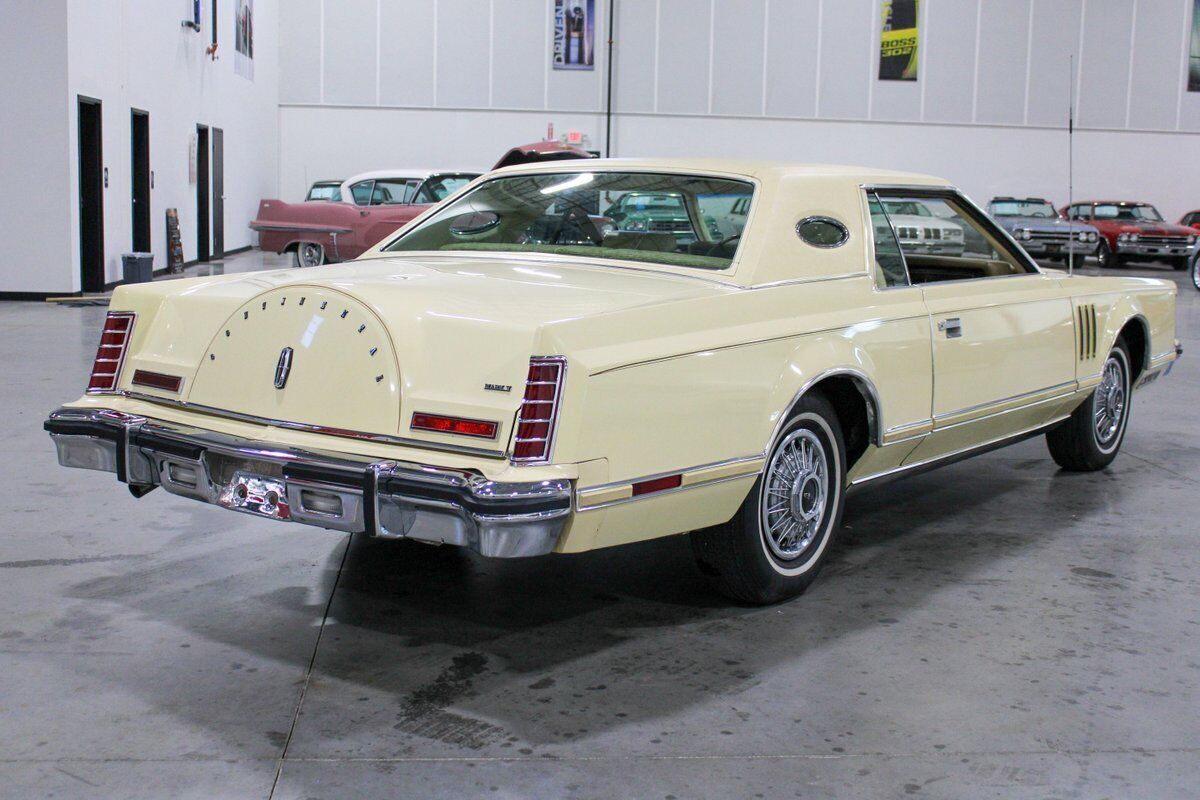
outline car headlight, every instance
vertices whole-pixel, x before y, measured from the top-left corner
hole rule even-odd
[[[1033,237],[1032,231],[1028,229],[1021,230],[1021,238],[1024,240],[1031,240]]]
[[[1188,243],[1189,245],[1193,245],[1197,242],[1197,238],[1199,238],[1195,235],[1193,235],[1188,237]]]
[[[1088,232],[1087,235],[1087,241],[1092,242],[1096,242],[1098,239],[1098,234],[1095,232]]]
[[[1139,240],[1139,235],[1135,233],[1129,236],[1131,242],[1135,242]]]
[[[623,229],[630,231],[644,231],[646,228],[646,223],[642,220],[629,220],[624,224]]]
[[[1129,235],[1124,233],[1119,234],[1117,238],[1119,242],[1124,242],[1129,240]]]

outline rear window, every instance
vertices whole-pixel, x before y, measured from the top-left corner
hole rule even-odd
[[[650,263],[704,269],[724,269],[736,255],[746,217],[735,213],[736,206],[750,203],[754,189],[750,182],[714,177],[652,173],[581,171],[499,177],[482,183],[388,245],[386,251],[446,251],[535,252]]]

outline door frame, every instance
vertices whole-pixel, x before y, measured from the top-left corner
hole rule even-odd
[[[137,252],[152,252],[151,177],[149,112],[131,107],[130,118],[131,177],[131,233],[132,251]],[[138,126],[143,126],[140,141]]]
[[[210,208],[211,224],[211,258],[215,260],[223,259],[225,253],[224,240],[224,156],[224,132],[222,128],[212,127],[209,134],[212,148],[212,155],[210,164],[211,178],[211,204]]]
[[[197,262],[208,262],[211,257],[210,202],[209,157],[210,128],[206,125],[197,124],[196,129],[197,142],[196,153],[196,222]]]
[[[103,113],[101,100],[83,95],[77,95],[76,124],[78,170],[76,191],[79,211],[79,253],[80,287],[83,292],[103,292],[105,284],[104,215]],[[84,137],[85,108],[87,116],[94,113],[94,137]],[[88,170],[89,149],[94,162],[94,170]],[[84,199],[94,192],[94,201],[89,204]]]

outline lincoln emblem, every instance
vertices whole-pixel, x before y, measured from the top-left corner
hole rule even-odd
[[[275,388],[281,390],[285,387],[290,373],[293,353],[293,348],[289,347],[284,347],[281,352],[278,359],[275,372],[274,383]]]

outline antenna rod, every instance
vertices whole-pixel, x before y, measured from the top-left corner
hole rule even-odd
[[[614,15],[616,0],[609,0],[607,34],[608,34],[607,47],[606,129],[605,138],[605,158],[611,157],[612,102],[613,54],[613,47],[614,43],[613,30]]]
[[[1068,272],[1069,276],[1073,275],[1075,255],[1074,248],[1075,235],[1072,216],[1073,192],[1073,139],[1074,117],[1074,88],[1075,84],[1074,57],[1072,52],[1069,62],[1070,77],[1069,88],[1068,143],[1068,204],[1067,208],[1068,226]]]

